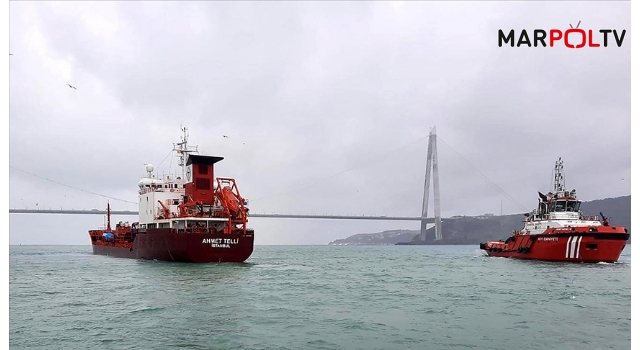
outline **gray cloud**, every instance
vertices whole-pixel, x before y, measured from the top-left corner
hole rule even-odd
[[[136,185],[149,161],[165,172],[177,161],[166,155],[179,139],[179,125],[187,125],[201,152],[226,157],[216,170],[219,175],[236,177],[254,212],[414,215],[420,214],[428,129],[437,125],[443,216],[492,212],[521,212],[535,205],[537,191],[548,191],[555,157],[564,157],[568,185],[586,200],[630,194],[630,5],[626,3],[483,3],[453,2],[292,3],[146,2],[140,3],[11,3],[10,132],[10,165],[34,174],[90,191],[137,202]],[[418,228],[417,223],[282,220],[252,219],[259,244],[320,244],[351,234],[393,228]],[[497,29],[563,29],[579,21],[584,29],[627,29],[623,47],[571,50],[564,48],[497,48]],[[51,183],[12,169],[10,173],[10,207],[104,208],[107,199]],[[40,236],[12,215],[11,243],[19,243]],[[87,243],[85,231],[102,223],[97,216],[65,234],[64,242]],[[136,210],[136,205],[111,201],[120,209]],[[514,203],[485,177],[521,204]]]

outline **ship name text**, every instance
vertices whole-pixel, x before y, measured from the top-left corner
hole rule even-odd
[[[204,238],[202,242],[202,244],[211,244],[212,249],[213,248],[228,248],[232,245],[238,244],[239,240],[240,239],[222,238]]]

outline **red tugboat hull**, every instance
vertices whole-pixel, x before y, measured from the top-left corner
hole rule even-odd
[[[539,192],[538,207],[529,213],[524,214],[526,218],[522,229],[514,232],[504,241],[490,241],[480,244],[480,249],[485,250],[489,256],[558,262],[581,262],[590,263],[605,262],[610,263],[617,262],[630,237],[627,229],[620,226],[611,226],[607,217],[601,211],[599,216],[586,216],[580,209],[581,202],[577,197],[575,189],[570,191],[565,189],[562,158],[558,158],[554,170],[554,182],[553,191],[546,194]]]
[[[481,244],[480,248],[486,251],[488,256],[497,257],[503,257],[554,262],[573,262],[592,263],[603,262],[612,263],[618,260],[627,243],[629,235],[624,228],[609,227],[604,233],[602,228],[595,232],[581,232],[574,230],[569,232],[556,230],[547,234],[531,235],[524,234],[516,236],[513,240],[509,239],[505,242],[488,242]]]
[[[191,233],[175,233],[168,229],[148,229],[147,232],[137,234],[134,241],[130,246],[124,245],[120,246],[115,243],[101,242],[93,245],[93,254],[105,255],[124,258],[197,263],[228,262],[243,262],[249,258],[253,251],[254,235],[250,230],[245,234],[213,234]],[[96,236],[101,235],[101,231],[96,231]]]

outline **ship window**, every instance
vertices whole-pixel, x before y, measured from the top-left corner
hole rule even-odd
[[[200,164],[198,167],[198,170],[199,174],[203,175],[207,175],[208,173],[208,166],[204,164]]]
[[[554,211],[558,212],[562,212],[566,211],[566,201],[558,201],[555,203],[555,207]]]
[[[586,243],[586,248],[589,249],[597,249],[598,245],[597,244],[589,243],[587,245]]]
[[[577,212],[578,210],[578,203],[575,201],[568,201],[567,204],[567,211],[570,212]]]
[[[205,179],[199,178],[200,179],[196,179],[196,189],[201,190],[210,190],[211,186],[210,180],[209,179]]]

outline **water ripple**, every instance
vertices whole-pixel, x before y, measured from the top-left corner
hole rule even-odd
[[[133,349],[392,349],[630,349],[630,276],[631,256],[628,247],[617,264],[560,264],[485,257],[475,246],[297,247],[258,246],[248,262],[241,264],[216,264],[198,265],[120,259],[90,255],[90,247],[10,247],[9,303],[10,307],[10,348],[15,349],[59,349],[82,348]]]

